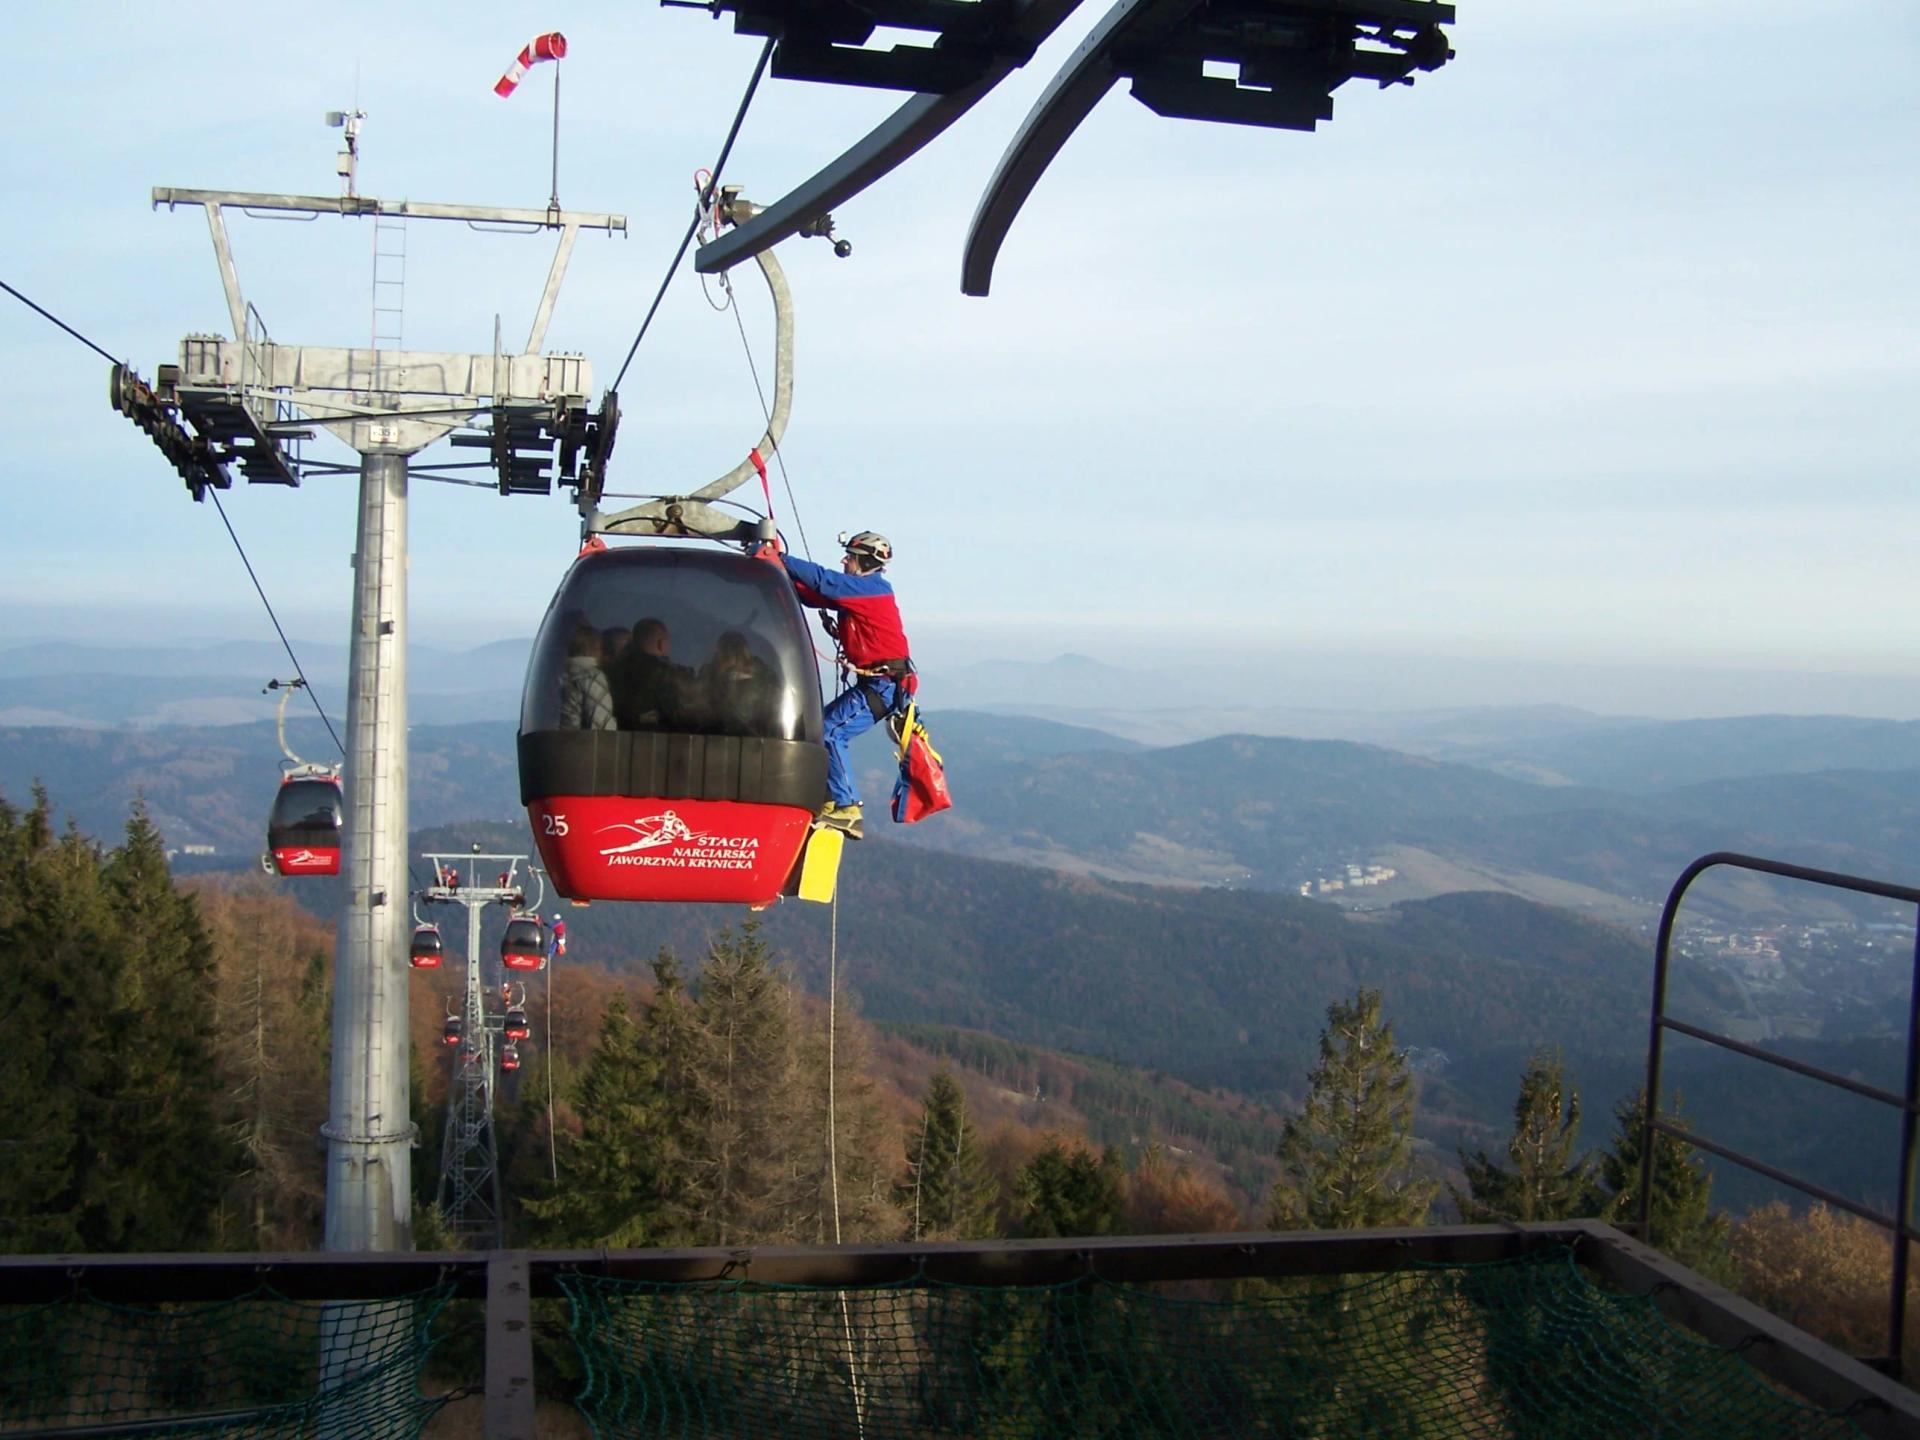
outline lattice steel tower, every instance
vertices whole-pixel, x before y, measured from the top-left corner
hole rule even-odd
[[[423,857],[432,867],[434,883],[420,893],[427,904],[458,904],[465,910],[467,935],[464,991],[459,1009],[460,1038],[453,1051],[436,1204],[451,1232],[470,1242],[497,1249],[504,1243],[502,1196],[498,1169],[494,1108],[497,1053],[494,1041],[502,1017],[489,1014],[486,1003],[495,966],[487,965],[480,948],[482,914],[488,905],[501,904],[518,911],[527,900],[519,876],[525,855],[430,853]],[[534,875],[543,892],[531,901],[535,913],[544,897],[544,886]]]

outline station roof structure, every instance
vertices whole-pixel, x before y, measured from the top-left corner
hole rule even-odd
[[[1310,132],[1333,114],[1333,92],[1350,80],[1367,79],[1382,88],[1412,84],[1416,71],[1436,71],[1454,56],[1446,31],[1456,14],[1444,0],[1116,0],[1049,86],[1012,139],[976,210],[962,262],[962,292],[984,297],[1000,245],[1048,164],[1103,96],[1123,78],[1139,101],[1164,117]],[[698,250],[695,264],[703,274],[724,270],[801,231],[911,157],[1029,59],[1078,6],[1078,0],[881,0],[856,6],[846,0],[664,0],[664,4],[732,13],[736,32],[768,37],[775,77],[909,92],[893,114],[783,198]],[[882,30],[925,36],[925,43],[871,43]]]

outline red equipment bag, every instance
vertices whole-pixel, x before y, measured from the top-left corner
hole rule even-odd
[[[892,719],[890,726],[899,749],[900,771],[892,796],[892,817],[896,823],[913,823],[952,806],[952,801],[940,755],[933,747],[925,727],[917,720],[915,707],[910,701],[905,711]]]

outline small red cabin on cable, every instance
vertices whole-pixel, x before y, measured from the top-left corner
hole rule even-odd
[[[536,915],[517,915],[509,920],[501,944],[501,957],[504,967],[509,970],[536,971],[545,968],[547,940],[545,929]]]
[[[517,1046],[511,1043],[507,1043],[502,1047],[501,1062],[501,1069],[508,1072],[517,1071],[521,1065],[521,1061]]]
[[[520,789],[544,865],[558,892],[568,898],[766,904],[778,898],[827,793],[820,693],[812,644],[794,589],[782,568],[729,550],[647,546],[590,550],[577,558],[548,609],[531,656],[518,738]]]
[[[503,1023],[503,1035],[506,1040],[515,1041],[528,1038],[531,1034],[527,1014],[524,1008],[513,1007],[506,1010]]]
[[[428,969],[439,968],[443,962],[444,948],[443,939],[436,925],[420,925],[413,931],[409,948],[409,962],[411,967],[417,969]]]
[[[463,1025],[460,1018],[456,1016],[448,1016],[445,1021],[443,1032],[443,1044],[447,1046],[458,1045],[462,1038]]]
[[[303,767],[284,774],[268,820],[268,849],[275,872],[283,876],[331,876],[340,873],[343,821],[343,800],[339,777],[323,767]]]

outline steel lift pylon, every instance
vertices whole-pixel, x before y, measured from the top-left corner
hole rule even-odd
[[[336,943],[324,1246],[332,1252],[411,1249],[411,1125],[408,1086],[407,527],[409,458],[454,430],[490,419],[489,459],[464,468],[493,468],[501,493],[550,493],[555,481],[576,486],[606,460],[618,411],[612,395],[590,413],[591,370],[584,356],[540,353],[575,241],[583,229],[625,234],[625,216],[572,211],[379,200],[356,193],[358,113],[333,112],[328,122],[347,128],[340,197],[155,187],[153,205],[202,209],[209,225],[233,338],[195,334],[182,341],[178,364],[161,365],[151,386],[126,366],[113,367],[110,401],[154,439],[195,496],[230,487],[233,464],[251,481],[295,485],[308,475],[359,475],[344,768],[346,901]],[[384,348],[378,341],[398,334],[396,295],[376,289],[369,346],[298,346],[275,342],[242,292],[224,217],[235,206],[249,213],[391,221],[441,220],[556,234],[557,244],[526,344],[518,353],[502,350],[496,324],[492,351],[453,353]],[[305,459],[298,444],[326,428],[360,455],[359,467]]]

